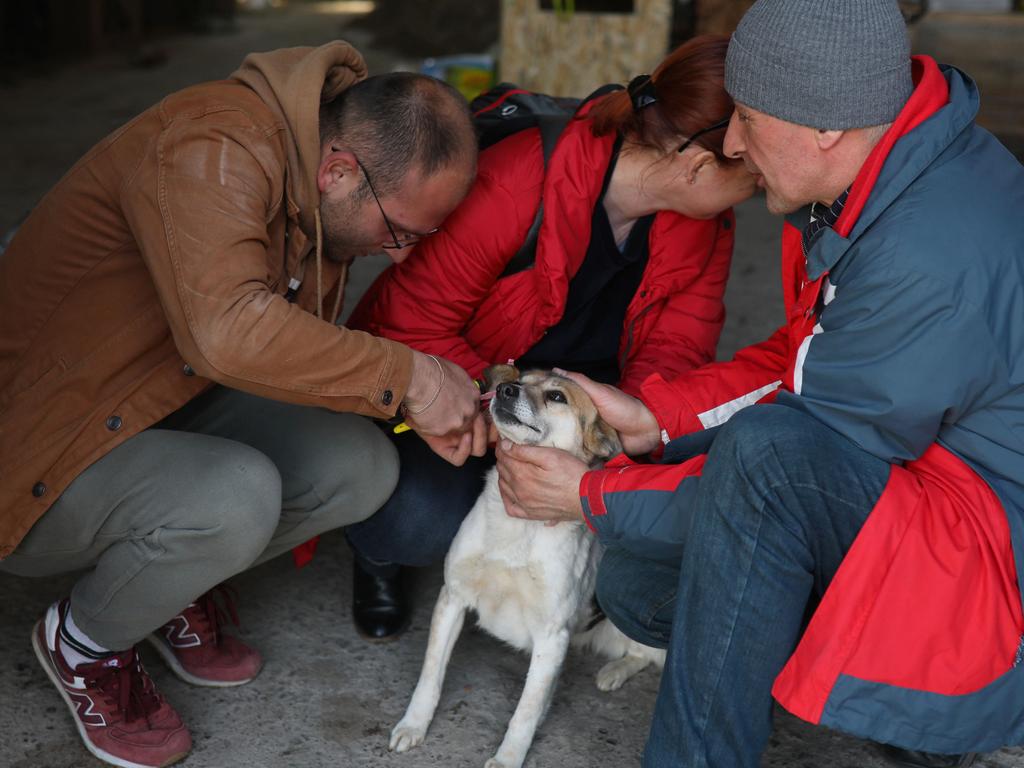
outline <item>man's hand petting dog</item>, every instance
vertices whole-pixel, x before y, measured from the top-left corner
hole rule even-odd
[[[464,464],[470,455],[477,456],[482,456],[486,453],[490,441],[489,434],[491,426],[487,421],[484,414],[478,414],[468,431],[461,434],[455,432],[439,436],[432,436],[419,432],[420,436],[433,451],[450,463],[456,466],[460,466]],[[479,402],[479,394],[477,390],[477,400]]]
[[[578,490],[582,477],[591,467],[566,451],[556,448],[515,444],[503,438],[496,447],[499,488],[507,513],[513,517],[543,521],[550,525],[565,521],[581,521],[583,512]]]
[[[419,434],[438,455],[456,466],[462,465],[470,454],[481,457],[486,452],[488,427],[480,411],[480,392],[467,373],[459,366],[444,359],[418,353],[414,354],[413,376],[406,398],[405,419],[407,424]]]
[[[613,386],[596,382],[583,374],[555,369],[555,373],[567,377],[580,386],[593,401],[602,419],[618,432],[625,453],[630,456],[638,456],[650,453],[661,445],[661,434],[660,427],[653,413],[638,399]]]

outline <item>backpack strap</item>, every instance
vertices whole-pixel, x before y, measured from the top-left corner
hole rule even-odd
[[[532,267],[535,260],[537,243],[542,222],[544,205],[541,199],[536,214],[523,243],[516,253],[507,263],[499,278],[511,275]],[[541,135],[542,153],[545,174],[556,144],[562,132],[573,117],[569,114],[561,115],[539,115],[537,120]]]
[[[520,248],[507,263],[498,279],[512,275],[530,268],[534,265],[539,232],[542,224],[544,206],[542,198],[533,221]],[[576,114],[542,114],[537,116],[537,123],[541,137],[542,153],[545,175],[554,149],[561,134]],[[622,90],[622,85],[610,84],[600,87],[580,103],[579,109],[594,99],[616,90]]]
[[[595,99],[616,91],[624,90],[624,87],[620,84],[613,83],[604,85],[598,88],[583,100],[580,105],[580,108]]]

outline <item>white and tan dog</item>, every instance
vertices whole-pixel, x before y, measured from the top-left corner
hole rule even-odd
[[[583,523],[565,522],[552,526],[507,516],[499,493],[497,469],[489,471],[483,492],[456,535],[445,562],[445,581],[434,610],[423,669],[408,708],[390,736],[390,749],[400,753],[422,743],[438,703],[445,672],[468,608],[476,611],[480,627],[513,646],[532,654],[524,690],[496,755],[485,763],[485,768],[520,768],[545,713],[570,643],[589,648],[614,658],[597,673],[597,686],[612,691],[650,663],[664,665],[664,651],[642,646],[623,635],[605,618],[595,624],[592,603],[600,547]],[[500,434],[512,442],[562,448],[594,467],[621,450],[617,434],[600,419],[591,399],[570,379],[537,370],[521,376],[512,366],[495,366],[487,371],[488,384],[496,390],[489,409]]]

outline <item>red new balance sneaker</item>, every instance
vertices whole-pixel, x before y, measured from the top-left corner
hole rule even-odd
[[[85,747],[100,760],[124,768],[161,768],[177,762],[187,755],[192,745],[190,735],[176,712],[155,689],[134,648],[92,663],[79,665],[73,669],[67,664],[58,648],[60,627],[67,613],[69,601],[65,600],[48,608],[45,618],[36,623],[32,637],[34,651],[43,669],[68,706]]]
[[[233,596],[226,586],[221,585],[206,593],[158,630],[147,638],[175,674],[184,681],[198,686],[225,687],[241,685],[255,678],[263,666],[260,654],[232,635],[223,633],[221,628],[229,618],[234,625],[238,625]],[[223,607],[218,603],[217,594]]]

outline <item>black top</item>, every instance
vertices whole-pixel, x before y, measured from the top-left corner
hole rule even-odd
[[[515,363],[520,369],[557,367],[581,372],[598,381],[615,384],[620,380],[618,350],[627,308],[640,284],[648,259],[648,234],[654,218],[652,214],[636,221],[622,245],[616,243],[603,203],[603,199],[616,164],[621,144],[620,138],[615,144],[600,196],[592,214],[591,237],[583,263],[570,281],[565,309],[561,320]]]

